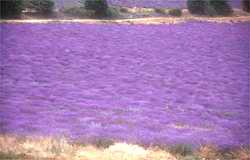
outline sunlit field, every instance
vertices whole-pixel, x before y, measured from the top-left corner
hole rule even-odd
[[[1,73],[2,77],[1,108],[1,129],[3,133],[10,133],[24,135],[63,135],[74,140],[110,139],[148,145],[153,144],[173,144],[186,143],[196,146],[202,144],[214,144],[225,147],[247,145],[249,133],[249,92],[248,88],[249,62],[249,22],[230,24],[222,24],[199,22],[189,22],[173,25],[123,25],[109,24],[103,25],[69,24],[1,24],[2,42],[2,52]]]
[[[249,100],[250,40],[250,0],[198,0],[85,0],[80,2],[75,0],[0,0],[1,9],[0,22],[0,160],[250,160],[250,104]]]

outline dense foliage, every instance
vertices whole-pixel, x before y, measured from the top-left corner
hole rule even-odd
[[[163,8],[156,8],[154,9],[156,13],[161,14],[166,14],[166,10]]]
[[[170,9],[168,13],[170,14],[168,15],[179,17],[182,15],[182,10],[180,9]]]
[[[190,13],[194,14],[203,15],[205,14],[206,6],[208,6],[207,2],[204,0],[188,0],[187,2],[187,6]]]
[[[227,0],[188,0],[187,3],[188,11],[189,9],[190,13],[200,15],[207,15],[212,16],[221,15],[226,16],[231,14],[232,13],[232,9]]]
[[[105,15],[107,16],[105,17],[112,18],[116,18],[120,16],[120,13],[118,9],[114,7],[108,7],[108,8]]]
[[[15,18],[20,16],[23,9],[23,0],[0,0],[1,12],[1,13],[0,17],[3,18]]]
[[[242,6],[244,11],[249,12],[250,12],[250,0],[242,0]]]
[[[230,15],[232,13],[232,9],[227,0],[209,0],[209,4],[211,7],[212,8],[213,8],[214,13],[210,13],[208,14],[217,15]]]
[[[98,16],[107,16],[108,6],[108,4],[106,0],[85,0],[84,3],[85,8],[89,10],[93,10],[95,11],[95,15]]]
[[[92,17],[94,16],[94,12],[92,11],[86,10],[85,8],[79,7],[71,7],[73,8],[64,9],[64,13],[70,16],[72,16],[82,18],[87,18]]]
[[[28,7],[29,8],[33,9],[37,12],[44,14],[48,14],[52,12],[53,12],[54,5],[54,1],[52,0],[29,0]]]

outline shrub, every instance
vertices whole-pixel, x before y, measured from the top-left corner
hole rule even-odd
[[[52,0],[29,0],[28,8],[33,9],[37,12],[40,13],[45,14],[49,14],[53,12],[54,5],[54,1]]]
[[[205,0],[188,0],[187,2],[187,6],[190,13],[200,15],[204,15],[205,13],[206,7],[208,6],[208,2]]]
[[[91,142],[91,143],[98,148],[107,148],[115,143],[114,142],[114,141],[110,139],[96,139]]]
[[[169,152],[174,154],[176,155],[180,154],[179,155],[183,156],[192,155],[193,153],[193,147],[192,145],[182,144],[178,144],[174,146],[172,146],[169,150]]]
[[[170,14],[168,15],[179,17],[182,15],[182,10],[180,9],[170,9],[168,13]]]
[[[13,160],[17,159],[15,160],[20,159],[25,159],[28,157],[24,154],[20,154],[14,153],[13,152],[5,153],[1,151],[0,152],[0,159],[3,160]]]
[[[244,11],[249,12],[250,12],[250,0],[242,0],[242,6]]]
[[[187,2],[188,10],[191,12],[189,13],[200,15],[207,15],[212,16],[221,15],[226,16],[231,14],[232,13],[232,9],[227,0],[188,0]]]
[[[121,9],[120,7],[120,12],[127,13],[129,12],[127,8],[122,7]]]
[[[93,10],[92,12],[81,7],[71,7],[73,8],[64,9],[63,11],[64,13],[69,15],[71,16],[80,17],[78,18],[87,17],[93,17],[94,15]]]
[[[106,12],[106,16],[110,18],[116,18],[120,16],[120,14],[119,9],[118,9],[114,7],[109,7]]]
[[[210,7],[214,9],[215,13],[215,15],[225,15],[223,16],[230,15],[232,13],[232,9],[227,0],[210,0],[209,3],[210,6],[212,6]]]
[[[162,8],[156,8],[154,9],[156,13],[161,14],[166,14],[166,10]]]
[[[1,11],[0,16],[2,18],[16,18],[20,16],[22,12],[23,8],[23,0],[0,0]]]
[[[84,3],[85,8],[89,10],[93,10],[94,11],[96,16],[101,17],[107,16],[108,4],[106,0],[83,0],[85,1],[81,1],[81,3]]]

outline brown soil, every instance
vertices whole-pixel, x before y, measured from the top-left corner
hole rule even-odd
[[[48,16],[44,16],[33,14],[27,13],[23,15],[21,19],[13,20],[0,20],[0,23],[56,23],[54,22],[61,23],[75,23],[98,24],[115,23],[122,24],[173,24],[185,22],[194,20],[197,21],[202,21],[222,23],[234,23],[241,22],[250,21],[250,13],[247,13],[238,9],[234,9],[234,11],[233,15],[225,17],[216,17],[198,16],[192,15],[185,9],[182,10],[182,14],[183,13],[181,17],[175,17],[167,15],[158,15],[156,16],[154,11],[153,9],[139,8],[127,8],[128,12],[123,14],[123,18],[111,19],[99,19],[79,18],[73,17],[66,14],[60,11],[57,12],[52,15]],[[141,18],[129,18],[130,16],[136,14],[134,13],[139,14],[143,13],[145,16]]]

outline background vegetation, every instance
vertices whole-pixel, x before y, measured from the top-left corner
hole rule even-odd
[[[187,3],[188,11],[189,9],[190,13],[200,15],[217,16],[226,16],[231,15],[231,14],[233,11],[227,0],[188,0]]]
[[[0,17],[3,18],[16,18],[20,17],[21,14],[23,9],[24,9],[24,5],[23,0],[0,0],[1,12],[1,13]]]
[[[243,10],[247,12],[250,12],[250,0],[242,0],[242,2]]]

